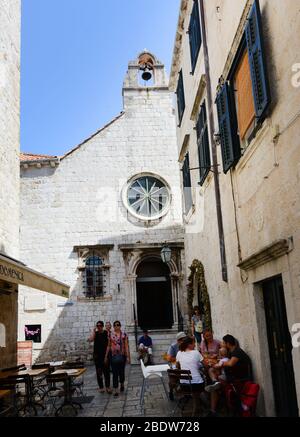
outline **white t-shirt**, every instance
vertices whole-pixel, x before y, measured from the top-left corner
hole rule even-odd
[[[199,371],[200,364],[203,360],[203,356],[196,350],[187,351],[183,352],[179,351],[177,354],[176,359],[180,364],[181,370],[191,370],[192,379],[191,384],[202,384],[204,381]],[[189,383],[189,380],[181,380],[180,383],[183,384]]]

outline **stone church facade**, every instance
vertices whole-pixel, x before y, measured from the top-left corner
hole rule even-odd
[[[70,299],[44,294],[43,298],[27,287],[21,287],[19,298],[19,340],[24,340],[24,326],[41,326],[41,338],[34,345],[34,358],[40,361],[51,359],[76,358],[91,359],[91,349],[86,339],[97,320],[110,321],[119,320],[130,336],[131,351],[135,352],[135,337],[142,327],[150,329],[157,345],[156,352],[160,356],[185,322],[182,317],[186,312],[185,272],[180,181],[176,137],[176,124],[173,106],[173,98],[163,64],[152,53],[144,52],[129,64],[123,88],[124,111],[113,120],[77,147],[61,157],[23,154],[21,158],[21,256],[25,263],[30,260],[32,266],[62,280],[71,286]],[[173,255],[169,264],[162,263],[161,250],[166,243]]]

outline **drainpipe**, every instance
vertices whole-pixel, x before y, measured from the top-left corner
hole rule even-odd
[[[219,172],[217,154],[217,148],[214,135],[215,129],[214,123],[212,95],[210,71],[210,67],[206,33],[206,27],[204,5],[204,0],[200,0],[200,10],[202,34],[202,41],[203,47],[207,88],[207,101],[208,105],[210,141],[211,143],[213,167],[214,180],[215,194],[218,228],[222,274],[223,281],[228,282],[228,274],[226,256],[222,210],[219,180]]]

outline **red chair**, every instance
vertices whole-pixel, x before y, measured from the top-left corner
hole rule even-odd
[[[249,381],[247,382],[246,382],[240,394],[241,408],[242,408],[241,415],[243,417],[255,417],[256,415],[256,409],[260,387],[258,384]]]
[[[250,381],[245,382],[240,382],[232,384],[227,384],[225,388],[225,392],[226,402],[228,408],[235,416],[240,417],[256,417],[256,409],[260,387],[259,385],[255,383]]]

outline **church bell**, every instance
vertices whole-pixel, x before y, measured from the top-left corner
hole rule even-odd
[[[145,66],[140,69],[143,70],[142,77],[143,80],[145,81],[149,81],[152,77],[152,73],[151,70],[153,69],[146,64]]]

